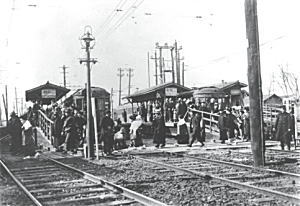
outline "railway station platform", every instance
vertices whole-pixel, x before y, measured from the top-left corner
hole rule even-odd
[[[226,142],[225,144],[221,144],[220,140],[218,135],[216,134],[207,133],[206,142],[203,148],[199,142],[194,143],[192,147],[190,147],[186,144],[177,144],[176,138],[166,138],[166,143],[165,147],[161,148],[156,148],[153,143],[153,139],[143,139],[144,146],[138,147],[129,147],[125,149],[119,150],[114,151],[113,154],[116,155],[124,154],[143,153],[162,152],[160,151],[171,152],[205,152],[223,150],[240,150],[251,151],[251,141],[246,142],[241,140],[238,140],[234,142]],[[42,131],[39,128],[37,132],[37,137],[38,143],[40,150],[52,152],[56,150],[51,144],[50,140],[48,140],[46,136],[44,136]],[[269,148],[276,149],[280,150],[280,143],[277,141],[266,140],[266,147]],[[79,150],[79,152],[74,156],[80,156],[84,157],[84,153],[83,150]],[[291,150],[300,153],[300,150],[296,150],[292,145]],[[101,150],[99,150],[99,156],[101,157],[103,154]],[[127,140],[125,144],[130,145],[130,140]]]

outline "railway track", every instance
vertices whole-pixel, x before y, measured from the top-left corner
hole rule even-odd
[[[0,162],[1,166],[11,177],[15,182],[31,200],[36,205],[73,205],[109,205],[113,206],[122,205],[166,205],[161,202],[120,186],[107,181],[86,172],[77,169],[62,163],[57,160],[44,156],[38,159],[29,159],[15,158],[11,161],[2,155]]]
[[[235,192],[242,193],[248,191],[263,195],[265,196],[255,201],[261,202],[268,201],[284,201],[280,204],[288,205],[299,204],[300,200],[299,192],[300,192],[300,174],[291,173],[275,170],[261,168],[257,168],[247,165],[238,164],[236,163],[209,159],[192,155],[163,152],[165,153],[150,154],[144,154],[141,156],[136,154],[131,156],[141,161],[150,163],[160,168],[164,168],[168,170],[174,170],[192,175],[199,176],[212,180],[215,188],[223,187],[226,185],[236,189]]]

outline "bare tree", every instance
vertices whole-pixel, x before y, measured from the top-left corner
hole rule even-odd
[[[294,95],[298,100],[299,96],[298,78],[294,73],[288,72],[288,65],[284,66],[283,65],[279,65],[280,73],[279,78],[277,81],[278,84],[285,94],[286,95]]]

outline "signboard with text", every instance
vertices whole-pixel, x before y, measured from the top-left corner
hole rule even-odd
[[[177,88],[165,88],[165,96],[169,96],[167,97],[173,96],[177,96],[178,92],[177,94]]]
[[[43,98],[47,98],[56,99],[56,90],[54,89],[42,89],[41,92],[41,97]]]

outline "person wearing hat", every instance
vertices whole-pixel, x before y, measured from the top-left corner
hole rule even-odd
[[[160,111],[156,110],[155,116],[153,122],[153,127],[154,131],[153,138],[153,143],[157,145],[154,146],[157,148],[166,146],[165,145],[165,124],[162,116]]]
[[[101,121],[99,127],[101,138],[104,144],[104,154],[107,155],[111,155],[112,153],[114,142],[114,122],[111,117],[111,113],[110,111],[106,111],[105,115]]]
[[[10,150],[14,153],[17,153],[21,151],[22,139],[22,124],[19,118],[14,111],[13,111],[10,116],[11,117],[9,121],[8,122],[8,127],[7,125],[8,131],[8,132],[11,136],[11,146]]]
[[[282,108],[282,113],[278,114],[275,125],[276,133],[276,140],[280,141],[281,148],[283,151],[286,144],[288,148],[288,150],[290,150],[291,142],[292,139],[291,134],[292,126],[292,122],[290,114],[286,112],[286,108],[284,105]]]
[[[76,153],[77,148],[76,147],[77,134],[76,131],[75,120],[73,114],[73,112],[71,108],[67,108],[65,111],[66,118],[64,122],[63,129],[63,131],[65,135],[65,149],[68,151],[72,151],[70,152]]]
[[[203,131],[201,130],[206,129],[202,127],[202,122],[204,121],[201,121],[202,117],[199,113],[194,111],[193,114],[192,121],[191,119],[192,130],[192,134],[191,132],[192,139],[189,145],[187,146],[191,147],[195,140],[197,140],[201,143],[201,147],[204,146],[205,136],[202,135]]]
[[[54,140],[53,146],[58,150],[60,149],[59,146],[63,143],[61,135],[62,131],[63,121],[62,122],[61,112],[59,108],[60,107],[57,107],[53,115],[52,133]]]
[[[225,144],[225,140],[228,140],[227,131],[227,122],[226,124],[227,120],[226,112],[224,109],[221,113],[220,111],[220,115],[218,119],[218,127],[220,132],[220,136],[221,144]]]

